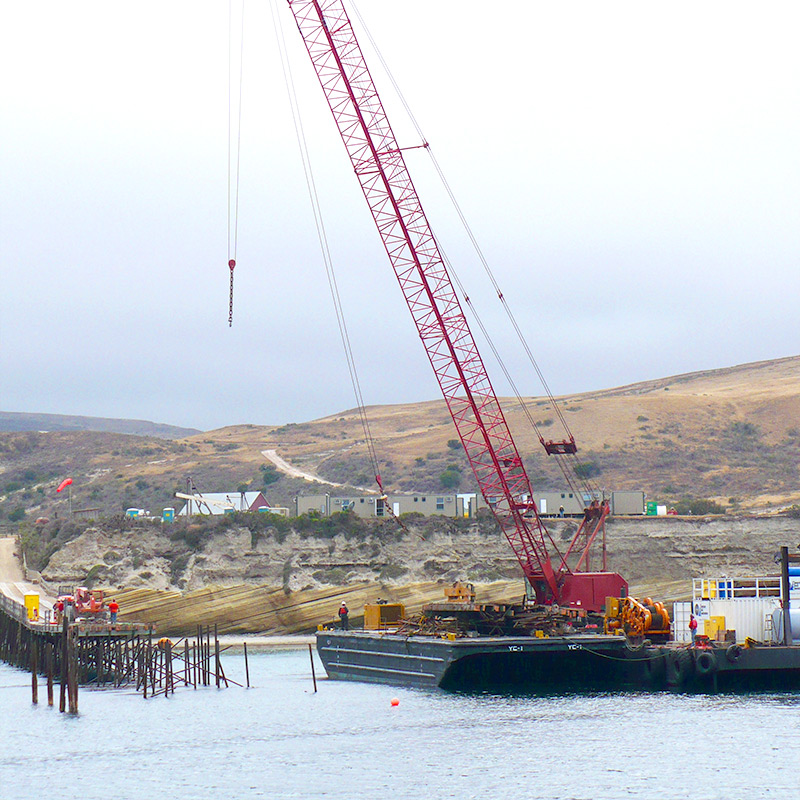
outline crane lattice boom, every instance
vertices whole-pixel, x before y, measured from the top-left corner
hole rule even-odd
[[[480,489],[538,596],[558,599],[563,595],[548,552],[547,534],[536,509],[529,480],[408,171],[402,153],[377,92],[341,0],[288,0],[336,123],[461,440]],[[562,562],[559,572],[567,575],[570,569]]]

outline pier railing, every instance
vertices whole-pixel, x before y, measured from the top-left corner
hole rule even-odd
[[[693,599],[732,599],[747,598],[780,597],[781,589],[779,576],[764,577],[722,578],[715,579],[703,578],[693,578]]]

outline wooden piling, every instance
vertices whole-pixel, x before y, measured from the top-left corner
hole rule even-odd
[[[216,622],[214,628],[215,661],[215,670],[216,688],[220,689],[220,649],[218,637],[218,630]]]
[[[171,690],[174,694],[174,688],[172,674],[172,642],[168,639],[165,644],[164,655],[165,673],[164,677],[165,691],[165,698]]]
[[[31,647],[31,670],[32,704],[38,704],[38,689],[37,656],[38,642],[34,640]]]
[[[54,661],[53,644],[49,641],[46,646],[46,660],[47,686],[48,706],[52,707],[54,703],[53,681]]]
[[[205,654],[205,658],[203,660],[203,676],[205,679],[203,682],[205,686],[211,686],[211,626],[206,624]]]
[[[68,622],[65,615],[62,625],[63,637],[62,635],[61,650],[60,698],[59,709],[60,713],[64,713],[66,709],[67,678],[68,670]]]
[[[247,643],[245,642],[243,643],[244,651],[244,655],[246,675],[246,684],[247,688],[250,688],[249,669],[247,647]]]
[[[78,714],[78,678],[77,649],[75,641],[73,637],[69,636],[67,643],[67,690],[68,708],[70,714]]]
[[[102,641],[98,638],[95,640],[94,655],[95,667],[98,685],[104,683],[103,660]]]
[[[312,681],[313,679],[314,693],[318,692],[317,691],[317,684],[315,674],[315,668],[313,656],[313,652],[311,643],[308,644],[309,654],[311,663]]]

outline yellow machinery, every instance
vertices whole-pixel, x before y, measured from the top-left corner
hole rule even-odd
[[[34,622],[38,621],[39,617],[39,594],[33,593],[28,593],[24,595],[24,602],[27,614],[28,620]]]
[[[379,602],[381,603],[367,604],[364,607],[364,630],[378,630],[390,627],[398,627],[405,614],[405,606],[401,603],[397,603]]]
[[[618,631],[632,637],[669,638],[671,634],[669,613],[661,602],[654,602],[650,597],[640,600],[632,597],[616,598],[607,596],[604,626],[606,633],[614,633]]]
[[[476,595],[473,584],[457,581],[451,586],[445,587],[444,592],[446,598],[445,602],[452,603],[456,603],[460,602],[467,603],[474,603],[476,599]]]

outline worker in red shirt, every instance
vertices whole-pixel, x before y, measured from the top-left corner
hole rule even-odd
[[[697,619],[695,618],[693,614],[690,614],[689,628],[691,633],[692,644],[694,647],[696,640],[696,633],[698,625]]]
[[[119,611],[119,605],[116,601],[112,599],[108,604],[108,608],[110,616],[110,624],[115,624],[117,620],[117,616]]]

